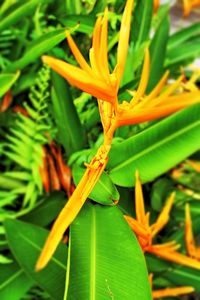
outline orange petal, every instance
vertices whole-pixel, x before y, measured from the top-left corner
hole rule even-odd
[[[175,297],[188,294],[193,292],[196,290],[192,287],[188,286],[182,286],[184,287],[168,288],[152,291],[153,299],[159,299],[165,297]]]
[[[89,73],[92,77],[93,76],[92,71],[92,70],[81,53],[78,48],[70,34],[69,31],[66,31],[66,37],[70,48],[76,60],[82,69]]]
[[[151,274],[153,273],[149,274],[149,279],[151,290],[153,286],[153,274]]]
[[[185,220],[186,218],[185,225],[185,241],[187,252],[191,257],[196,257],[196,248],[193,234],[192,227],[192,223],[190,211],[190,207],[188,203],[187,203],[185,207]]]
[[[56,220],[46,241],[44,247],[36,265],[36,271],[38,271],[45,267],[51,258],[61,240],[64,233],[68,227],[73,221],[79,212],[86,200],[91,191],[97,182],[102,173],[106,166],[107,162],[107,155],[111,147],[101,147],[98,151],[96,156],[93,159],[91,163],[91,167],[88,167],[74,192],[60,213]],[[97,157],[99,156],[100,151],[104,156],[104,163],[100,163],[99,167],[95,168],[92,168],[97,161]]]
[[[119,36],[119,39],[117,53],[117,66],[116,70],[115,70],[118,81],[118,86],[119,86],[122,76],[123,73],[126,60],[126,55],[127,57],[129,39],[130,31],[131,18],[133,5],[134,4],[134,0],[127,0],[126,4],[122,18]]]
[[[11,90],[8,90],[4,96],[1,103],[0,104],[0,112],[4,112],[8,109],[12,102],[13,97],[12,96]]]
[[[106,7],[104,14],[104,16],[102,22],[101,34],[100,49],[100,57],[99,55],[100,68],[103,76],[108,83],[110,82],[109,75],[108,58],[108,47],[107,43],[108,29],[108,10]]]
[[[170,96],[180,85],[184,77],[182,74],[173,84],[169,85],[166,89],[159,97],[155,98],[151,101],[146,104],[148,108],[150,105],[151,107],[159,105],[165,101],[166,101],[166,98]]]
[[[127,125],[136,124],[164,117],[182,109],[188,106],[196,103],[200,101],[200,96],[196,94],[196,96],[193,92],[193,96],[188,94],[189,95],[170,96],[169,101],[166,100],[167,104],[160,105],[159,107],[146,108],[142,108],[137,110],[137,105],[132,112],[132,110],[129,111],[125,110],[116,116],[117,127],[124,126],[122,125]]]
[[[159,249],[153,246],[152,246],[150,250],[149,248],[149,252],[152,253],[157,256],[169,261],[182,265],[196,269],[200,270],[200,262],[195,259],[188,257],[182,254],[175,251],[163,251],[163,248]]]
[[[58,73],[63,77],[69,81],[70,83],[84,91],[92,95],[97,98],[110,102],[114,101],[116,99],[116,95],[113,90],[111,86],[107,85],[106,84],[106,83],[100,80],[96,79],[94,81],[94,77],[92,77],[85,71],[77,67],[71,65],[67,63],[49,56],[43,56],[42,58],[44,63],[48,64],[52,69]]]
[[[145,99],[141,101],[138,105],[138,107],[143,107],[153,99],[156,98],[161,91],[168,78],[169,74],[169,71],[166,71],[163,76],[159,82],[151,92],[149,95],[144,98]]]
[[[70,195],[71,183],[71,177],[72,177],[70,168],[67,166],[62,157],[61,151],[60,147],[58,150],[57,157],[57,164],[59,177],[61,184],[63,188],[66,192],[68,196]]]
[[[44,146],[43,149],[43,163],[41,167],[40,165],[39,171],[42,181],[45,191],[48,192],[50,191],[50,183],[48,169],[47,159],[46,154],[46,150]]]
[[[189,159],[191,160],[187,160],[187,163],[196,171],[200,173],[200,162],[196,161]]]
[[[102,78],[101,73],[99,63],[100,65],[100,46],[101,28],[101,17],[98,17],[96,21],[93,33],[93,38],[92,47],[90,50],[90,61],[92,68],[93,72],[95,73],[98,78]]]
[[[166,203],[158,217],[156,221],[151,227],[152,233],[152,237],[154,237],[158,232],[162,230],[164,226],[168,223],[169,219],[169,214],[171,210],[174,200],[175,196],[175,192],[174,194],[173,192],[167,200]]]
[[[145,51],[144,62],[141,77],[140,81],[139,86],[136,93],[131,101],[132,104],[135,105],[137,104],[140,99],[144,94],[145,93],[148,82],[149,77],[150,65],[150,56],[148,48],[147,47]]]
[[[51,182],[51,186],[53,190],[60,190],[61,188],[59,179],[57,171],[55,167],[55,164],[51,155],[47,154],[48,161],[49,165],[50,177]]]
[[[178,243],[175,241],[170,241],[172,242],[168,242],[166,243],[153,245],[153,248],[160,251],[162,250],[163,251],[174,251],[179,249],[180,248],[180,244],[176,244]]]
[[[154,0],[154,13],[156,13],[160,5],[160,0]]]
[[[183,0],[183,8],[184,12],[183,13],[184,17],[186,17],[190,14],[192,6],[191,5],[191,0]]]
[[[136,176],[135,191],[135,202],[136,218],[138,222],[139,223],[145,226],[146,226],[146,218],[144,205],[144,201],[142,189],[141,182],[139,177],[139,173],[137,169],[135,175]]]
[[[125,215],[124,216],[125,218],[132,230],[138,235],[144,238],[145,239],[149,237],[149,233],[146,231],[145,227],[136,220],[133,218],[129,216]]]

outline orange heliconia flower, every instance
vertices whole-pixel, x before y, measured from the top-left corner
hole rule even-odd
[[[168,288],[156,290],[152,292],[153,298],[154,299],[166,298],[171,297],[176,297],[184,295],[189,294],[195,291],[195,289],[193,287],[189,286],[184,286],[182,287]]]
[[[92,47],[89,52],[90,62],[90,66],[86,61],[71,36],[69,31],[65,32],[69,46],[74,56],[80,67],[76,67],[55,58],[47,56],[43,56],[43,62],[47,63],[48,65],[66,79],[73,85],[97,98],[113,103],[117,102],[117,95],[120,82],[123,72],[128,49],[128,43],[130,31],[131,13],[133,5],[133,0],[128,0],[124,11],[122,19],[117,52],[117,63],[114,71],[110,74],[108,62],[108,47],[107,43],[108,21],[108,10],[106,9],[103,17],[98,17],[94,29]]]
[[[183,0],[183,13],[184,17],[188,17],[191,12],[193,8],[200,6],[200,0]]]
[[[177,297],[183,295],[189,294],[195,291],[195,290],[193,287],[189,286],[173,287],[169,287],[156,290],[153,290],[153,274],[150,274],[149,277],[150,285],[152,289],[152,293],[153,299],[158,299],[168,297]]]
[[[125,101],[121,104],[118,103],[117,95],[125,64],[128,47],[132,11],[134,0],[127,0],[122,18],[117,53],[117,63],[114,71],[110,73],[108,64],[107,37],[108,20],[106,8],[104,16],[97,19],[94,29],[92,47],[89,54],[90,58],[90,66],[85,60],[68,31],[66,34],[69,45],[74,56],[80,67],[76,67],[57,59],[47,56],[43,56],[43,61],[49,65],[54,70],[69,81],[73,85],[90,94],[97,98],[104,135],[104,141],[90,163],[86,165],[85,173],[65,206],[59,215],[54,224],[36,266],[36,270],[40,270],[46,265],[53,254],[65,231],[77,215],[100,177],[106,166],[114,132],[119,126],[144,122],[163,117],[183,108],[200,100],[200,91],[188,92],[182,92],[178,94],[176,90],[181,82],[182,76],[162,93],[161,92],[167,80],[168,72],[166,72],[158,84],[147,97],[145,93],[148,82],[150,67],[150,60],[148,48],[145,51],[145,56],[141,78],[137,91],[133,92],[133,98],[130,103]],[[177,94],[173,95],[174,91]]]
[[[111,147],[112,137],[116,128],[112,119],[113,111],[117,104],[117,94],[125,63],[128,47],[130,29],[131,15],[134,0],[127,0],[122,19],[117,52],[117,64],[113,73],[111,75],[109,72],[107,56],[107,9],[103,18],[99,17],[96,22],[93,35],[93,43],[90,52],[90,58],[91,66],[88,65],[68,32],[67,33],[68,42],[73,54],[81,68],[76,67],[51,57],[44,56],[42,60],[46,63],[72,84],[84,91],[98,98],[98,102],[104,133],[104,143],[100,147],[90,163],[86,165],[86,170],[76,189],[59,215],[55,222],[42,252],[36,265],[36,270],[42,269],[48,262],[53,254],[65,231],[74,219],[82,207],[90,193],[100,177],[106,166],[108,159],[108,154]]]
[[[160,0],[154,0],[154,13],[156,13],[160,5]]]
[[[149,213],[145,213],[143,193],[138,171],[136,173],[135,198],[136,219],[128,216],[124,216],[132,230],[136,233],[143,252],[151,253],[164,259],[179,264],[197,269],[200,269],[200,262],[193,258],[187,256],[176,251],[179,249],[180,245],[177,244],[175,240],[167,243],[154,245],[153,240],[157,233],[162,230],[169,220],[169,214],[172,207],[175,196],[175,192],[171,194],[162,210],[154,224],[150,225],[149,220],[150,216]],[[188,212],[187,213],[187,241],[189,245],[189,251],[191,251],[191,242],[192,240],[191,227],[189,223]]]

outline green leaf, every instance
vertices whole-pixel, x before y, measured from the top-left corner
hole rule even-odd
[[[70,261],[70,276],[68,293],[65,299],[70,300],[75,299],[84,300],[97,299],[134,300],[143,299],[148,300],[152,299],[144,257],[136,239],[121,213],[116,206],[110,207],[108,206],[94,205],[87,203],[83,208],[80,213],[71,226],[70,233],[71,246]]]
[[[148,93],[154,88],[161,78],[164,72],[164,64],[166,49],[169,31],[169,17],[167,14],[165,17],[158,28],[151,43],[150,48],[150,63],[151,61],[150,68],[149,82],[148,84],[147,91]]]
[[[29,278],[19,266],[16,262],[11,263],[13,264],[5,265],[1,265],[0,280],[0,299],[4,300],[20,300],[26,293],[34,284],[33,280]]]
[[[137,47],[143,43],[145,41],[149,40],[149,34],[151,26],[151,22],[153,14],[153,0],[147,0],[149,1],[143,0],[139,0],[141,1],[137,1],[136,7],[135,7],[133,15],[133,20],[131,30],[132,36],[131,40],[133,40],[136,46]]]
[[[2,97],[11,87],[16,81],[18,78],[20,74],[20,72],[18,71],[14,74],[0,74],[0,97]]]
[[[58,29],[51,32],[46,33],[29,44],[28,49],[27,49],[22,57],[8,66],[6,70],[13,71],[17,69],[22,69],[31,63],[35,62],[35,60],[45,53],[49,51],[63,40],[65,39],[65,30],[63,29]]]
[[[61,23],[67,28],[76,27],[76,32],[79,32],[88,34],[92,34],[94,25],[95,23],[95,17],[86,15],[68,15],[67,18],[60,18]]]
[[[200,111],[200,105],[196,104],[173,115],[157,123],[146,130],[133,137],[129,138],[121,143],[113,145],[113,146],[109,155],[108,167],[110,170],[109,174],[113,182],[121,186],[130,187],[134,185],[135,175],[136,168],[139,170],[142,182],[148,182],[153,180],[173,167],[187,157],[199,149],[200,145],[199,134],[200,136],[200,121],[199,117]]]
[[[183,267],[177,267],[169,270],[163,273],[163,277],[167,279],[173,283],[177,286],[180,285],[191,286],[195,288],[195,291],[199,293],[200,291],[200,271],[194,269]]]
[[[67,154],[69,155],[78,150],[82,149],[84,144],[83,131],[76,109],[74,105],[72,97],[70,93],[68,84],[65,79],[60,76],[54,72],[52,72],[53,87],[52,88],[52,98],[54,118],[58,128],[58,136],[59,140],[63,145]]]
[[[62,244],[60,244],[55,254],[51,260],[46,268],[39,272],[35,272],[34,268],[37,260],[41,251],[48,234],[48,231],[41,228],[37,226],[16,220],[7,219],[4,223],[6,234],[8,241],[9,246],[13,254],[16,258],[18,262],[23,269],[35,282],[38,285],[42,288],[48,293],[50,297],[56,300],[60,300],[63,299],[67,256],[67,247]]]
[[[3,31],[4,29],[8,29],[8,27],[13,25],[19,21],[20,21],[26,17],[32,15],[37,6],[41,4],[41,2],[48,2],[46,1],[37,0],[33,0],[31,1],[23,1],[17,8],[14,6],[10,13],[4,16],[2,16],[2,18],[0,21],[0,31]]]
[[[193,24],[192,25],[177,32],[171,35],[168,41],[167,49],[170,50],[175,49],[173,48],[179,47],[185,42],[191,39],[196,36],[199,36],[200,32],[200,22]]]
[[[68,0],[65,1],[66,5],[66,11],[70,14],[81,14],[82,7],[81,2],[83,1],[79,0],[74,1]]]
[[[173,48],[172,49],[167,51],[165,63],[165,67],[168,68],[176,68],[177,65],[183,65],[187,64],[192,61],[199,56],[200,52],[199,42],[199,38],[196,40],[194,40],[190,42],[183,43],[181,46]]]
[[[64,193],[58,192],[54,192],[49,195],[45,197],[44,198],[39,204],[35,206],[33,210],[32,210],[28,213],[20,218],[23,221],[29,222],[41,226],[45,226],[51,223],[57,216],[66,203],[66,196]]]
[[[106,205],[113,205],[113,201],[118,201],[119,199],[119,194],[115,186],[108,175],[104,172],[103,173],[92,191],[88,197],[89,198],[101,204]],[[75,164],[72,171],[73,173],[73,177],[76,185],[78,184],[82,177],[85,171],[85,169],[81,167],[77,164]]]

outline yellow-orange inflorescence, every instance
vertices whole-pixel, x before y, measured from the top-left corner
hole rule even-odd
[[[128,48],[132,10],[134,2],[133,0],[127,0],[122,18],[117,51],[116,65],[114,71],[110,73],[108,61],[107,39],[108,23],[107,8],[103,17],[98,17],[94,28],[92,46],[89,53],[90,61],[90,66],[85,60],[68,31],[66,33],[69,46],[76,60],[80,67],[76,67],[55,58],[47,56],[43,56],[43,61],[59,74],[69,81],[69,83],[97,98],[104,135],[104,141],[90,163],[86,165],[85,173],[65,206],[59,215],[54,224],[36,266],[36,270],[42,269],[48,262],[53,254],[65,231],[79,212],[84,203],[100,177],[106,166],[114,132],[119,126],[139,123],[166,116],[200,100],[200,91],[182,91],[177,94],[177,89],[182,81],[182,77],[169,86],[162,92],[168,77],[169,73],[165,73],[158,84],[149,95],[145,94],[148,83],[150,68],[150,57],[148,48],[145,51],[145,55],[142,73],[139,85],[137,90],[133,92],[133,99],[129,102],[118,103],[118,91],[125,64]],[[146,222],[148,222],[148,216],[146,216]]]
[[[199,6],[200,6],[200,0],[183,0],[183,11],[184,17],[188,17],[193,9]]]

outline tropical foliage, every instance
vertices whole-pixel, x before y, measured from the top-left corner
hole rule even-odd
[[[68,0],[26,1],[7,0],[0,3],[0,155],[1,159],[0,190],[0,300],[39,299],[92,300],[115,299],[119,300],[184,299],[199,299],[200,291],[200,250],[199,241],[200,187],[200,140],[200,99],[198,59],[200,55],[199,36],[200,29],[199,14],[200,2],[196,0],[172,1],[134,0],[98,0],[72,1]]]

